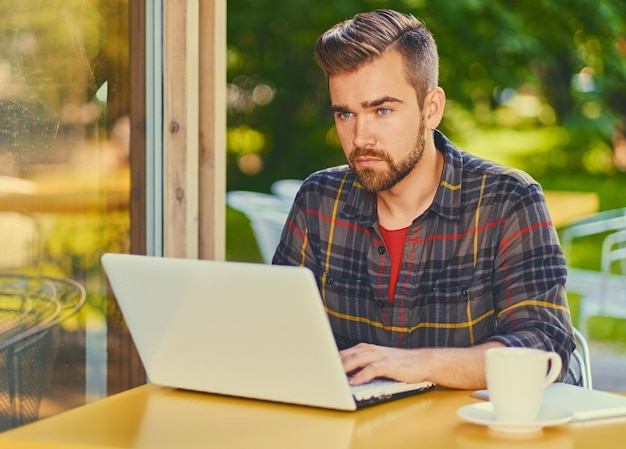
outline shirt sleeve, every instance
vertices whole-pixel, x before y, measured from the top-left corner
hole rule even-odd
[[[531,185],[521,197],[513,205],[505,218],[506,222],[497,254],[494,269],[493,295],[497,317],[497,333],[490,340],[499,341],[508,346],[528,347],[557,352],[562,357],[563,367],[559,381],[567,378],[570,356],[575,346],[569,309],[565,290],[566,264],[556,231],[552,224],[543,193],[537,185]]]
[[[295,199],[284,226],[279,243],[272,260],[272,264],[277,265],[281,265],[304,266],[312,270],[317,277],[319,269],[314,250],[311,245],[309,237],[311,231],[309,227],[308,212],[312,207],[309,203],[311,197],[304,193],[306,184],[303,184]]]

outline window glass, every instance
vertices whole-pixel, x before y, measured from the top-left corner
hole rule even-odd
[[[103,252],[129,252],[129,59],[128,0],[66,0],[59,2],[36,0],[0,0],[0,431],[75,407],[107,395],[111,374],[124,367],[124,353],[107,357],[107,348],[126,347],[124,327],[112,304],[100,263]],[[76,313],[71,313],[76,296],[65,305],[68,284],[55,284],[55,279],[75,280],[86,290],[85,300]]]

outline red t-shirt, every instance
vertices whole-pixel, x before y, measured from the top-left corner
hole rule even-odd
[[[389,290],[388,294],[392,305],[394,301],[395,290],[400,271],[404,244],[409,227],[395,230],[388,230],[380,226],[380,228],[383,238],[388,249],[391,262],[391,270]]]

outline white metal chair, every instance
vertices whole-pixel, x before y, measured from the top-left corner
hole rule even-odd
[[[626,228],[622,230],[609,235],[603,240],[602,255],[602,269],[603,273],[610,273],[611,270],[615,262],[619,262],[619,269],[621,274],[626,274]]]
[[[249,220],[262,256],[265,263],[271,263],[272,258],[280,239],[281,234],[288,214],[291,207],[291,201],[287,201],[283,198],[273,195],[258,192],[248,191],[231,191],[227,193],[226,201],[229,206],[244,213]]]
[[[626,208],[620,208],[597,213],[581,219],[575,222],[561,230],[561,243],[566,257],[571,256],[573,244],[574,240],[581,238],[603,233],[626,229]]]
[[[582,333],[587,335],[587,322],[590,316],[605,316],[626,319],[626,230],[607,235],[602,244],[601,271],[598,280],[599,284],[594,288],[585,288],[582,296],[579,320],[579,326]]]
[[[572,357],[576,360],[581,372],[580,373],[583,388],[593,389],[592,375],[589,345],[584,335],[579,330],[574,327],[573,330],[574,336],[576,340],[576,348],[572,355]]]
[[[303,181],[298,179],[282,179],[275,182],[271,185],[271,190],[273,194],[292,203]]]
[[[587,335],[587,320],[589,316],[606,314],[610,316],[626,318],[626,283],[624,279],[626,271],[626,262],[622,262],[622,269],[620,274],[611,273],[611,266],[614,261],[620,258],[626,250],[618,248],[626,246],[618,241],[626,230],[626,207],[602,212],[583,218],[561,230],[561,242],[566,258],[570,261],[574,247],[573,242],[581,238],[605,235],[601,248],[600,263],[600,270],[593,270],[574,267],[568,262],[567,290],[581,294],[581,312],[578,326],[583,335]],[[617,245],[616,252],[612,247]]]

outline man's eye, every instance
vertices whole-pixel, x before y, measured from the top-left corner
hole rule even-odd
[[[352,113],[348,112],[338,112],[337,115],[338,118],[343,119],[347,119],[351,117],[352,115]]]
[[[381,115],[387,115],[392,111],[388,108],[379,108],[378,110],[378,114]]]

